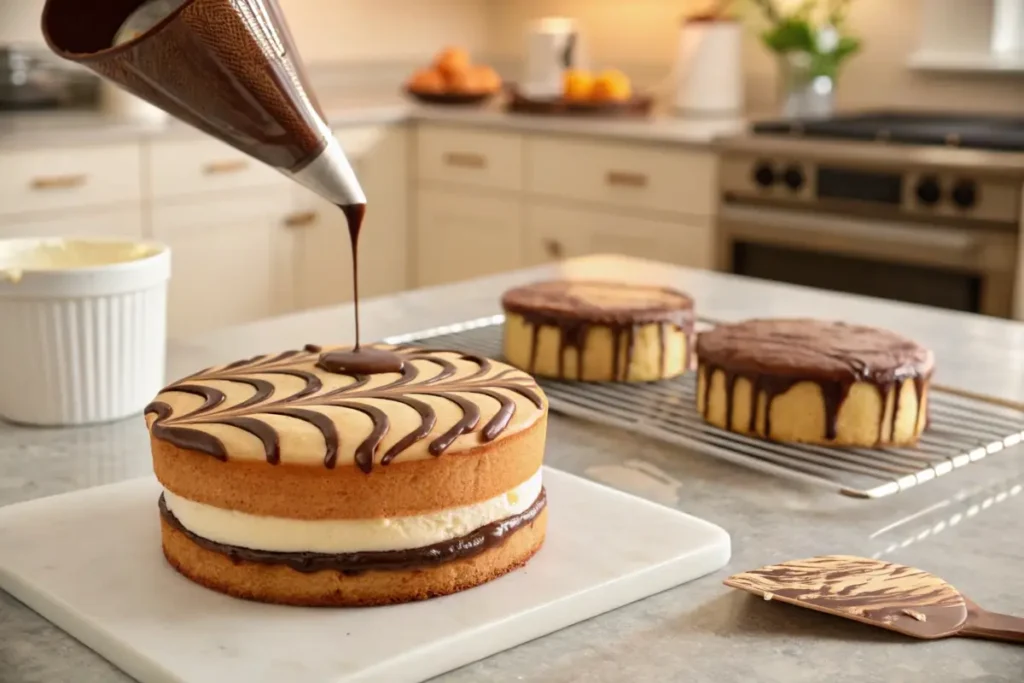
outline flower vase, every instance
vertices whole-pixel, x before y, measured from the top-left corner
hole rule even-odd
[[[833,114],[835,82],[832,76],[816,73],[813,67],[813,57],[809,52],[792,51],[780,55],[779,61],[781,93],[784,115],[788,118],[824,118]]]

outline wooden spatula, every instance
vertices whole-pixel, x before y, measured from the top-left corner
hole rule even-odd
[[[979,638],[1024,643],[1024,619],[983,610],[942,579],[921,570],[878,560],[849,556],[822,556],[774,565],[735,575],[725,581],[726,585],[753,593],[767,600],[776,600],[877,626],[921,639],[936,639],[954,636]]]

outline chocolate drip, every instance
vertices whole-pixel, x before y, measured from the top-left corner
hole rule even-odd
[[[558,281],[538,283],[511,290],[502,299],[504,309],[521,317],[531,328],[530,372],[535,372],[540,332],[542,327],[553,327],[559,332],[558,377],[567,378],[564,358],[568,349],[575,349],[577,358],[577,380],[583,377],[583,359],[587,339],[594,326],[606,327],[613,337],[613,380],[627,380],[633,362],[637,335],[642,326],[656,324],[658,328],[662,374],[666,372],[667,356],[666,327],[671,326],[691,336],[694,328],[693,303],[690,298],[678,292],[661,288],[617,283],[601,283],[581,281]],[[633,296],[634,300],[622,307],[601,307],[585,296],[574,293],[574,288],[622,293]],[[687,342],[687,369],[691,344]],[[625,341],[625,354],[622,348]]]
[[[462,394],[473,394],[498,401],[498,411],[481,429],[481,439],[491,442],[507,428],[516,410],[516,403],[501,390],[518,394],[542,410],[544,400],[529,377],[510,368],[488,377],[493,367],[488,359],[469,354],[459,354],[459,360],[477,364],[476,370],[456,380],[456,365],[435,352],[407,347],[388,351],[402,361],[400,376],[388,383],[371,387],[365,374],[346,385],[325,392],[318,377],[300,366],[322,362],[326,354],[317,349],[255,358],[202,372],[163,390],[193,394],[205,399],[200,407],[176,417],[168,404],[157,400],[146,407],[146,413],[156,415],[151,428],[154,436],[184,449],[203,452],[226,461],[226,447],[216,436],[198,428],[203,425],[228,424],[260,438],[268,464],[280,463],[279,435],[273,426],[261,419],[262,415],[279,415],[308,422],[319,431],[325,442],[324,467],[335,468],[341,439],[334,421],[315,408],[329,406],[358,410],[369,417],[373,425],[371,432],[355,449],[355,464],[368,474],[372,469],[375,455],[392,424],[385,411],[363,400],[370,399],[393,401],[411,407],[420,417],[419,425],[387,450],[380,463],[388,466],[400,453],[432,432],[438,420],[435,408],[418,396],[435,396],[456,405],[463,414],[455,424],[429,444],[428,452],[439,457],[460,437],[477,429],[481,418],[480,405]],[[216,410],[226,401],[223,391],[195,383],[200,380],[231,382],[254,387],[254,395],[234,406]],[[255,373],[263,375],[284,375],[305,380],[304,388],[286,396],[275,396],[273,383],[251,376]],[[427,361],[439,368],[437,375],[421,378],[415,360]],[[369,358],[383,349],[363,348]]]
[[[358,243],[366,212],[366,204],[352,204],[339,207],[345,215],[350,238],[351,256],[352,261],[355,326],[355,346],[350,350],[335,351],[322,355],[318,366],[331,373],[366,375],[400,372],[402,368],[402,360],[398,355],[383,349],[366,350],[361,347]]]
[[[167,507],[164,495],[160,496],[159,507],[163,520],[200,547],[228,556],[232,561],[271,565],[284,565],[303,573],[323,571],[336,571],[350,576],[369,571],[397,571],[433,567],[448,562],[472,557],[501,544],[516,531],[531,524],[546,506],[546,493],[543,488],[538,497],[528,509],[521,513],[482,527],[464,536],[424,547],[405,550],[359,552],[338,554],[262,551],[219,543],[199,536],[185,528]]]
[[[664,324],[658,326],[659,350],[659,371],[663,377],[666,373],[667,362],[666,353],[666,329]],[[689,371],[689,348],[690,344],[687,344],[687,353],[686,362],[684,367]]]
[[[888,441],[895,440],[899,395],[905,380],[913,379],[918,392],[918,412],[921,408],[925,384],[934,367],[930,353],[913,343],[886,331],[819,321],[756,320],[732,325],[723,325],[699,336],[697,354],[709,393],[714,374],[722,372],[725,385],[727,426],[732,426],[735,381],[741,376],[751,383],[750,412],[748,431],[756,433],[759,398],[765,396],[763,435],[772,439],[771,413],[774,399],[802,381],[814,382],[819,388],[824,406],[824,438],[833,441],[837,435],[838,416],[854,382],[866,382],[878,390],[882,406],[879,412],[878,440],[883,442],[887,398],[892,393],[895,403]],[[702,409],[707,418],[710,403],[706,397]]]

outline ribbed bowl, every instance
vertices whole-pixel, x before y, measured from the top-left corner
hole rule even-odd
[[[157,394],[165,378],[167,286],[170,275],[170,251],[164,245],[113,240],[64,240],[54,239],[0,240],[0,417],[16,423],[52,426],[79,425],[116,420],[141,412],[148,401]]]

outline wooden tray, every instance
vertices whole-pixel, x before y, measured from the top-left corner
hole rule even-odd
[[[478,93],[436,93],[420,92],[409,89],[406,89],[406,93],[413,98],[425,103],[443,105],[464,106],[484,103],[497,93],[490,92]]]
[[[572,101],[561,98],[540,100],[528,98],[513,90],[506,108],[509,112],[536,115],[605,117],[647,117],[652,110],[654,99],[649,95],[638,95],[629,100],[621,102],[600,102]]]

